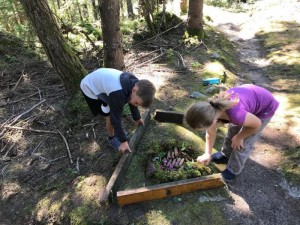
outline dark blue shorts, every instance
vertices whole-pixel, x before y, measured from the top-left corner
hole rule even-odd
[[[105,116],[109,116],[110,108],[109,108],[108,104],[103,101],[99,99],[92,99],[87,96],[82,92],[83,95],[94,117],[95,116],[100,115]]]

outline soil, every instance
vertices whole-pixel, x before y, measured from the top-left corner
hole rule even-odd
[[[300,224],[300,213],[299,188],[298,191],[298,198],[293,198],[286,189],[285,183],[278,169],[284,160],[284,151],[290,147],[296,148],[299,144],[300,140],[296,133],[290,133],[290,126],[283,126],[285,111],[282,107],[273,119],[269,126],[264,130],[262,136],[256,145],[242,173],[237,180],[228,184],[229,189],[234,200],[234,204],[224,204],[224,210],[232,220],[232,224]],[[279,99],[282,94],[281,90],[288,87],[280,87],[273,85],[264,73],[263,68],[264,63],[262,55],[264,51],[260,44],[260,40],[254,35],[264,24],[266,20],[286,20],[291,21],[295,20],[294,3],[290,7],[286,5],[280,5],[278,0],[272,3],[278,6],[272,7],[266,3],[269,1],[263,1],[259,4],[257,4],[258,8],[265,4],[269,6],[263,10],[255,12],[251,15],[246,13],[235,13],[225,12],[216,8],[207,6],[204,10],[214,19],[213,15],[219,15],[213,22],[236,46],[239,53],[239,57],[242,64],[241,78],[248,78],[254,83],[265,87],[271,91]],[[285,13],[280,13],[280,7],[287,7]],[[289,133],[292,138],[286,138]]]
[[[13,67],[8,67],[0,74],[1,136],[1,159],[0,164],[1,178],[0,191],[1,195],[0,212],[0,225],[21,224],[80,224],[80,217],[87,214],[96,220],[95,224],[111,221],[105,224],[131,224],[148,212],[141,204],[121,208],[114,204],[90,212],[89,208],[96,207],[92,204],[84,203],[86,199],[96,202],[101,188],[104,188],[120,158],[120,154],[112,151],[106,140],[104,121],[97,122],[93,120],[88,112],[80,113],[81,108],[69,102],[68,96],[55,72],[46,62],[36,61],[24,56],[25,60]],[[222,201],[218,202],[230,224],[262,224],[271,225],[300,224],[300,191],[296,188],[292,194],[278,169],[285,158],[285,149],[299,147],[300,141],[296,134],[300,132],[297,124],[290,124],[285,116],[285,105],[281,104],[277,114],[262,134],[243,171],[236,180],[227,184],[233,201]],[[288,87],[274,83],[264,73],[263,67],[267,62],[263,60],[264,50],[255,34],[265,24],[259,22],[279,19],[290,21],[298,21],[299,3],[263,0],[256,4],[257,11],[251,13],[236,13],[209,6],[204,7],[204,13],[212,19],[210,23],[224,33],[236,46],[243,69],[239,74],[239,83],[243,83],[245,79],[266,87],[279,99],[283,99],[287,94]],[[150,108],[173,109],[178,96],[189,95],[189,81],[184,77],[174,80],[170,79],[173,70],[163,64],[146,66],[141,66],[135,57],[135,51],[126,54],[127,68],[141,78],[151,79],[158,86],[159,101]],[[129,116],[124,116],[123,124],[130,134],[136,126]],[[99,66],[96,60],[89,60],[83,63],[86,69],[93,70]],[[2,51],[19,54],[16,46]],[[139,51],[139,60],[152,51]],[[70,165],[69,148],[74,162]],[[185,74],[185,70],[176,68],[178,73]],[[193,59],[184,58],[188,65]],[[11,61],[16,60],[12,57],[6,59]],[[284,11],[290,13],[277,13]]]

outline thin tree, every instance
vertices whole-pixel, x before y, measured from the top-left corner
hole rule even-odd
[[[190,35],[196,35],[202,38],[204,34],[203,29],[203,0],[189,0],[188,20],[188,26],[187,30]]]
[[[60,32],[56,21],[52,13],[46,0],[20,0],[36,32],[39,39],[42,44],[45,51],[52,65],[57,72],[61,79],[65,87],[69,93],[74,94],[78,91],[79,85],[81,80],[87,72],[83,67],[79,60]]]
[[[125,67],[122,44],[122,40],[120,28],[120,0],[100,0],[99,5],[101,21],[103,39],[104,57],[104,66],[110,68],[114,68],[122,71]]]
[[[135,17],[133,10],[133,7],[132,0],[126,0],[127,8],[128,17],[132,19],[136,18]]]

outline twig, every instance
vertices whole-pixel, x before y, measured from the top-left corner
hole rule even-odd
[[[14,87],[13,87],[11,91],[14,91],[20,82],[23,77],[23,71],[22,73]]]
[[[80,173],[79,162],[79,157],[77,157],[76,170],[77,168],[78,173]]]
[[[32,154],[39,148],[42,143],[43,142],[44,142],[44,138],[43,140],[42,139],[31,153]]]
[[[10,151],[15,145],[15,143],[13,143],[7,151],[3,157],[4,158],[7,156]]]
[[[8,144],[7,142],[4,147],[0,150],[0,153],[4,152],[5,149]]]
[[[67,151],[68,151],[68,155],[70,160],[70,163],[73,164],[73,161],[71,153],[69,147],[68,143],[66,139],[60,131],[58,130],[59,133],[63,139],[66,145]]]
[[[164,52],[162,53],[156,57],[153,58],[140,64],[135,67],[136,68],[141,66],[147,63],[153,62],[154,61],[159,58],[165,54],[167,53]]]
[[[171,30],[176,28],[181,25],[181,24],[186,22],[187,21],[183,21],[178,24],[166,30],[165,31],[158,34],[150,38],[138,43],[134,45],[131,46],[133,47],[139,45],[153,39],[158,38],[156,37],[160,36],[165,33]]]
[[[183,67],[186,68],[186,66],[183,58],[179,52],[175,51],[173,52],[178,56],[181,61]]]
[[[38,92],[33,94],[32,94],[26,97],[16,100],[17,101],[8,102],[4,104],[0,105],[0,107],[6,106],[9,105],[14,104],[18,102],[22,101],[31,97],[37,94],[38,94]]]
[[[4,180],[4,173],[9,164],[8,164],[4,166],[1,170],[2,179]]]
[[[58,132],[54,131],[43,130],[39,130],[28,128],[26,128],[14,126],[5,125],[4,127],[8,129],[12,129],[23,130],[39,133],[44,133],[55,134],[59,134]]]
[[[41,101],[29,109],[15,117],[13,120],[14,121],[11,121],[9,125],[14,125],[12,124],[16,123],[16,121],[26,114],[30,112],[38,106],[45,102],[46,101],[45,99]]]
[[[63,157],[59,157],[51,160],[48,160],[48,163],[51,163],[56,161],[67,157],[68,156],[61,156]]]

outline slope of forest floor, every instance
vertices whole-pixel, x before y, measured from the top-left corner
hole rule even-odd
[[[0,194],[0,225],[21,224],[271,224],[300,224],[300,200],[299,127],[299,88],[300,60],[299,51],[300,22],[298,16],[300,2],[287,2],[263,0],[253,5],[244,5],[244,12],[232,12],[205,5],[204,12],[207,24],[205,28],[207,37],[204,42],[194,44],[193,39],[183,39],[184,28],[183,24],[162,35],[144,42],[135,42],[125,56],[127,70],[132,72],[138,77],[153,80],[158,90],[155,103],[151,107],[152,113],[156,109],[183,111],[195,100],[189,97],[192,92],[199,91],[208,95],[201,83],[202,79],[214,76],[222,77],[224,72],[228,75],[227,86],[248,82],[252,82],[268,88],[280,101],[280,107],[275,117],[266,129],[242,172],[234,182],[228,184],[228,196],[222,194],[223,190],[215,190],[190,193],[177,197],[120,207],[114,202],[108,205],[100,205],[98,199],[99,193],[106,185],[120,157],[119,153],[112,151],[106,140],[104,121],[93,121],[87,107],[80,94],[74,99],[70,99],[59,78],[49,63],[40,60],[31,52],[25,51],[21,41],[0,32],[0,87],[0,113],[1,117],[0,168],[1,173]],[[141,144],[142,149],[150,143],[173,138],[184,138],[191,132],[173,125],[161,124],[151,120]],[[142,152],[134,158],[125,180],[128,186],[140,185],[144,168],[140,159],[144,157]],[[135,125],[125,109],[123,124],[130,133],[134,132]],[[92,71],[98,67],[96,60],[85,60],[83,64],[87,70]],[[220,128],[216,148],[221,145],[225,130]],[[204,133],[199,133],[199,142],[203,144]]]

